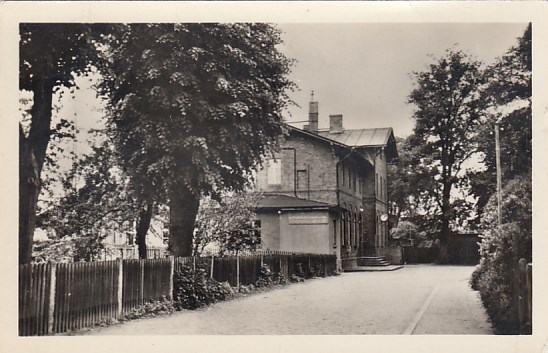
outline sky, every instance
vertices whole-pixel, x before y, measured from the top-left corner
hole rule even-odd
[[[479,60],[489,64],[515,44],[528,24],[424,24],[320,24],[276,24],[282,31],[283,44],[279,48],[286,56],[296,60],[290,78],[300,88],[290,94],[291,99],[301,107],[293,106],[286,115],[287,122],[303,121],[307,119],[311,91],[314,90],[314,99],[319,102],[319,128],[328,128],[328,115],[333,114],[343,114],[343,126],[348,129],[365,128],[392,127],[396,136],[406,136],[412,132],[413,124],[412,116],[413,106],[406,103],[407,98],[413,87],[412,71],[424,71],[433,60],[431,54],[437,57],[456,45]],[[61,89],[54,98],[54,121],[63,118],[72,120],[80,131],[77,138],[78,142],[72,144],[71,149],[78,154],[91,152],[86,140],[89,136],[88,129],[101,126],[103,102],[97,98],[93,85],[99,77],[92,75],[91,79],[83,77],[75,79],[79,89],[72,93],[67,89]],[[304,123],[294,123],[301,128]]]
[[[278,24],[284,43],[279,49],[287,56],[297,60],[290,77],[300,89],[289,96],[301,107],[292,107],[286,119],[290,122],[307,120],[308,114],[308,103],[314,90],[314,98],[319,104],[319,128],[329,128],[329,114],[342,114],[344,129],[392,127],[396,136],[408,136],[413,130],[413,105],[405,103],[413,87],[413,72],[424,71],[450,48],[461,49],[483,63],[491,64],[515,44],[526,28],[526,23],[455,24],[425,23],[389,24],[385,23],[369,24],[350,24]],[[294,126],[302,127],[303,123],[295,123]]]

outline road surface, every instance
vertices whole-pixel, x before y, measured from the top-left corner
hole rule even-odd
[[[408,265],[401,270],[390,272],[368,272],[346,273],[336,277],[310,280],[271,291],[216,304],[203,310],[178,312],[170,316],[158,318],[137,320],[105,328],[97,328],[81,334],[92,335],[260,335],[288,335],[395,334],[413,335],[430,334],[469,334],[484,335],[493,333],[477,293],[469,289],[468,282],[474,267],[466,266]]]

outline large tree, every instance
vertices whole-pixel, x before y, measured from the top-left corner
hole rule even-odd
[[[451,221],[454,216],[452,190],[463,180],[465,163],[477,150],[476,134],[483,121],[482,115],[483,103],[479,96],[479,88],[484,81],[479,62],[475,61],[460,51],[448,50],[445,56],[440,58],[426,71],[415,73],[416,85],[409,97],[409,102],[414,104],[416,108],[414,115],[415,125],[410,141],[411,145],[419,150],[417,163],[428,164],[437,171],[431,181],[435,188],[435,199],[439,209],[439,220],[440,228],[439,239],[444,250]],[[442,261],[446,252],[442,251]]]
[[[31,120],[28,132],[21,126],[19,136],[20,141],[19,192],[19,264],[31,262],[33,237],[36,221],[36,214],[37,202],[41,187],[40,177],[46,158],[46,153],[52,132],[52,96],[55,90],[61,86],[74,87],[74,75],[86,73],[90,68],[90,63],[93,62],[96,54],[92,40],[93,29],[91,25],[59,24],[20,24],[20,64],[19,89],[31,91],[33,95],[33,103],[31,111]]]
[[[529,24],[515,46],[511,48],[500,58],[486,70],[487,81],[484,98],[489,105],[485,114],[490,118],[480,131],[482,138],[480,142],[485,170],[471,176],[472,193],[478,198],[478,212],[481,216],[479,225],[483,234],[480,249],[481,260],[472,277],[472,287],[479,290],[484,304],[497,332],[504,334],[530,333],[531,327],[520,327],[517,305],[520,299],[516,289],[516,278],[514,273],[519,259],[523,258],[528,262],[532,262],[532,187],[531,183],[532,161],[532,129],[531,96],[532,58],[531,51],[531,25]],[[502,185],[500,205],[501,224],[499,226],[499,201],[495,192],[496,178],[495,143],[493,133],[495,121],[499,121],[500,133]]]
[[[116,144],[123,157],[124,169],[132,179],[132,185],[144,204],[155,201],[168,201],[170,208],[170,248],[173,254],[179,256],[191,255],[193,233],[201,195],[218,196],[221,189],[240,190],[247,184],[252,170],[257,167],[263,157],[274,149],[278,138],[284,131],[281,112],[289,102],[286,92],[294,86],[287,78],[291,62],[277,50],[277,46],[281,43],[280,32],[270,24],[132,24],[119,27],[120,31],[111,37],[105,48],[105,67],[111,71],[103,77],[102,91],[108,98],[108,111]]]
[[[411,145],[412,136],[404,138],[396,138],[398,150],[398,163],[388,166],[389,199],[395,223],[399,223],[400,219],[413,223],[418,227],[418,231],[430,234],[436,233],[439,231],[435,216],[438,208],[435,200],[436,190],[432,180],[437,171],[424,157],[421,164],[420,160],[422,152],[420,148]]]
[[[485,169],[470,176],[472,192],[478,199],[478,215],[482,215],[488,200],[495,191],[496,181],[496,170],[494,129],[495,122],[499,120],[500,130],[501,160],[503,181],[508,181],[520,175],[531,174],[532,164],[532,119],[531,100],[532,88],[531,84],[532,70],[531,37],[531,25],[529,24],[517,44],[511,48],[492,65],[488,67],[485,73],[486,85],[482,97],[488,105],[486,112],[488,119],[480,129],[479,148]]]

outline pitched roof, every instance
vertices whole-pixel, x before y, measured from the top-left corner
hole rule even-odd
[[[334,143],[346,148],[350,148],[387,147],[388,161],[395,161],[398,157],[396,143],[392,128],[353,129],[344,130],[341,132],[331,132],[326,130],[322,130],[313,132],[297,128],[287,124],[289,129],[310,136],[323,140],[327,142]]]
[[[388,144],[390,136],[392,133],[392,128],[374,128],[370,129],[361,129],[343,130],[343,132],[335,133],[328,131],[317,131],[318,135],[351,147],[380,147]]]
[[[330,205],[326,203],[307,200],[289,196],[284,195],[270,194],[262,196],[258,204],[258,208],[308,208],[329,207]]]

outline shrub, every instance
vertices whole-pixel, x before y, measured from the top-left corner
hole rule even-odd
[[[519,325],[517,311],[518,298],[515,289],[515,270],[519,261],[521,244],[525,242],[527,236],[517,224],[509,223],[487,232],[482,242],[482,256],[480,264],[474,272],[470,281],[472,288],[479,290],[484,305],[498,333],[505,334],[519,334]]]
[[[174,284],[173,295],[175,308],[178,310],[187,309],[194,310],[209,305],[218,301],[222,301],[232,296],[233,291],[227,283],[221,283],[213,279],[209,278],[206,271],[202,268],[198,267],[194,270],[191,266],[182,265],[176,270],[174,278]]]
[[[122,317],[121,321],[132,320],[132,319],[154,317],[160,315],[168,315],[174,312],[175,308],[173,302],[164,298],[159,301],[151,301],[144,304],[136,308],[132,309]]]
[[[315,266],[311,266],[308,270],[306,274],[306,278],[313,278],[317,277],[318,272],[319,272],[317,267]]]
[[[291,283],[292,282],[294,283],[299,282],[304,282],[304,278],[301,277],[295,274],[292,274],[289,279]]]
[[[397,227],[390,230],[390,236],[394,239],[413,239],[417,238],[418,232],[418,228],[414,223],[407,221],[400,221]]]
[[[256,286],[260,288],[261,287],[265,287],[272,286],[273,284],[273,274],[270,269],[270,267],[266,264],[261,265],[261,269],[258,280],[256,282]]]
[[[287,280],[283,274],[277,272],[273,274],[273,280],[274,284],[281,285],[285,285],[287,284]]]
[[[494,325],[496,332],[502,334],[518,334],[520,329],[517,310],[518,298],[516,291],[516,278],[514,274],[520,258],[525,258],[528,262],[532,261],[531,200],[532,195],[531,188],[530,176],[525,175],[516,178],[508,183],[503,190],[502,206],[503,224],[499,227],[497,223],[497,201],[495,195],[489,200],[482,222],[482,226],[485,230],[480,245],[480,263],[472,275],[469,283],[473,289],[479,290],[482,301]]]
[[[306,275],[303,269],[302,263],[296,263],[295,268],[295,275],[299,277],[304,278]]]

